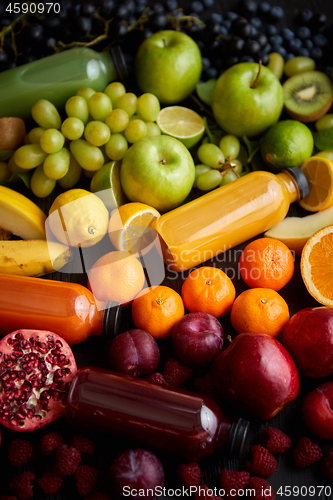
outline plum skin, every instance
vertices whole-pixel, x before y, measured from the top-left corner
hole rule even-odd
[[[304,400],[302,406],[302,414],[303,420],[308,428],[312,432],[317,436],[324,439],[333,440],[333,381],[329,381],[320,385],[308,394]]]

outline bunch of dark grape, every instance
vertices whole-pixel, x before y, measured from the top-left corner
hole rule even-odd
[[[110,45],[119,44],[122,48],[130,69],[139,44],[154,32],[166,29],[177,29],[186,33],[196,41],[201,49],[203,60],[202,81],[218,77],[221,72],[232,65],[244,61],[260,61],[267,65],[270,52],[278,52],[287,60],[296,56],[307,56],[316,60],[317,68],[331,75],[332,66],[328,47],[332,44],[331,26],[325,14],[321,12],[313,12],[307,9],[294,12],[291,27],[286,27],[285,14],[281,7],[264,1],[248,0],[240,0],[233,11],[221,13],[216,11],[217,2],[213,0],[193,0],[185,10],[177,0],[167,0],[155,3],[147,0],[104,0],[83,4],[70,0],[60,0],[61,9],[59,13],[18,15],[5,11],[6,5],[0,3],[0,71],[35,60],[79,43],[83,43],[97,50],[102,50]]]

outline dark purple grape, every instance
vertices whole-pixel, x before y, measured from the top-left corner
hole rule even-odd
[[[228,48],[232,54],[239,54],[244,49],[245,43],[244,39],[240,37],[236,36],[233,36],[230,40],[228,46]]]
[[[304,41],[304,45],[306,49],[311,50],[314,46],[314,44],[312,40],[310,39],[308,39]]]
[[[258,5],[256,1],[254,0],[240,0],[239,4],[238,5],[238,9],[241,14],[247,16],[255,15],[258,9]]]
[[[178,9],[178,1],[176,0],[167,0],[165,4],[166,7],[168,11],[173,11],[177,9]]]
[[[311,30],[306,26],[302,26],[298,28],[297,29],[295,35],[302,40],[303,40],[307,39],[311,37]]]
[[[226,16],[226,19],[233,21],[239,17],[238,14],[232,11],[228,11],[230,12],[227,12],[225,18]]]
[[[266,28],[266,33],[270,36],[278,34],[278,30],[276,26],[272,24],[268,24]]]
[[[254,26],[255,28],[259,30],[262,26],[262,22],[258,17],[254,17],[250,19],[250,24]]]
[[[291,53],[287,53],[287,55],[285,57],[285,61],[287,61],[291,59],[295,58],[295,54]]]
[[[296,38],[291,39],[288,44],[289,50],[290,48],[293,52],[295,49],[295,51],[299,50],[302,46],[302,41],[298,38],[294,37]]]
[[[270,37],[269,38],[269,42],[273,45],[279,45],[279,46],[283,44],[283,38],[282,36],[277,34],[278,35],[274,35]]]
[[[266,66],[269,62],[269,54],[264,54],[260,55],[260,58],[262,62],[262,64]]]
[[[229,34],[229,30],[225,25],[221,25],[220,30],[220,35],[228,36]]]
[[[280,46],[276,49],[276,52],[280,54],[283,58],[285,58],[287,54],[287,50],[284,47]]]
[[[191,10],[196,13],[201,14],[204,10],[205,9],[203,3],[197,0],[194,0],[190,5]]]
[[[245,49],[246,54],[251,55],[255,55],[259,53],[261,49],[261,46],[258,41],[250,39],[246,42]]]
[[[208,16],[208,20],[214,23],[216,23],[221,24],[223,21],[223,15],[215,12],[213,12]]]
[[[30,25],[29,30],[29,36],[34,40],[40,41],[43,37],[44,28],[43,27],[41,24],[37,24],[33,25]]]
[[[326,36],[324,34],[320,33],[316,33],[312,38],[314,45],[317,47],[323,48],[324,47],[328,44],[328,40]]]
[[[284,11],[281,6],[275,5],[273,5],[269,13],[270,19],[277,21],[283,19],[284,15]]]
[[[11,23],[10,19],[6,18],[2,18],[1,20],[0,18],[0,25],[1,29],[3,27],[9,26]]]
[[[272,52],[272,45],[268,43],[266,44],[265,44],[261,51],[264,54],[268,54]]]
[[[296,22],[297,22],[302,25],[308,25],[311,21],[313,17],[313,13],[311,10],[307,9],[303,9],[299,11],[296,17]]]
[[[261,47],[264,47],[266,44],[268,40],[266,35],[263,33],[257,33],[256,35],[252,37],[253,39],[258,41]]]
[[[312,29],[321,29],[326,26],[328,20],[326,14],[322,13],[315,13],[311,19],[311,20],[310,24]]]
[[[76,22],[76,26],[78,29],[80,33],[85,34],[90,33],[92,29],[92,19],[89,17],[79,16]]]
[[[93,16],[96,11],[96,6],[90,3],[88,3],[81,6],[81,10],[80,12],[82,16],[87,16],[85,17]]]
[[[238,63],[239,62],[239,58],[237,56],[229,55],[228,55],[225,60],[225,63],[226,67],[230,67]]]
[[[206,57],[202,57],[202,69],[203,71],[209,68],[211,64],[210,59]]]
[[[319,47],[314,47],[310,52],[310,57],[316,61],[318,61],[322,58],[323,54],[322,49]]]
[[[301,56],[306,57],[310,57],[310,51],[309,49],[305,47],[301,47],[298,52],[298,55]]]
[[[206,75],[208,79],[217,78],[218,74],[218,72],[217,68],[213,67],[209,67],[205,72]]]
[[[245,55],[240,58],[240,62],[255,62],[255,60],[252,56],[246,55]]]
[[[268,2],[264,1],[259,3],[258,9],[261,14],[265,15],[269,14],[270,10],[271,10],[271,6]]]
[[[215,2],[215,0],[203,0],[203,3],[206,8],[210,8],[214,6]]]
[[[295,35],[293,31],[288,28],[283,28],[281,31],[281,35],[283,38],[283,39],[287,41],[292,39]]]
[[[160,12],[153,14],[153,16],[151,18],[151,22],[154,27],[159,29],[163,29],[167,26],[168,22],[168,19],[166,14],[164,13],[159,13]]]

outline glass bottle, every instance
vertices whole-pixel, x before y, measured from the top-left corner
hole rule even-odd
[[[278,223],[286,216],[291,203],[308,195],[309,187],[306,177],[298,167],[292,167],[281,172],[276,175],[266,171],[258,171],[252,172],[228,184],[210,192],[161,216],[153,224],[160,237],[164,261],[172,269],[179,272],[189,269],[227,250],[264,232]]]
[[[0,334],[4,335],[19,329],[31,329],[48,330],[58,334],[71,345],[80,343],[92,335],[104,335],[111,336],[115,334],[119,327],[121,311],[121,305],[116,306],[109,303],[104,310],[99,306],[90,290],[82,285],[76,283],[12,275],[0,273]]]
[[[95,367],[84,367],[79,370],[73,380],[67,401],[65,413],[68,422],[76,427],[81,427],[87,430],[121,435],[147,446],[177,454],[192,460],[199,460],[207,457],[219,450],[229,451],[231,456],[237,456],[241,453],[248,429],[248,422],[242,419],[234,422],[223,414],[219,406],[208,397],[180,389],[163,386],[138,378]]]
[[[78,88],[89,87],[97,91],[103,91],[110,82],[118,79],[123,79],[126,75],[126,66],[120,47],[113,48],[109,51],[98,52],[87,47],[79,47],[63,51],[0,73],[0,117],[18,116],[24,119],[31,118],[31,108],[38,100],[43,99],[49,100],[57,107],[63,107],[68,98],[76,94]]]

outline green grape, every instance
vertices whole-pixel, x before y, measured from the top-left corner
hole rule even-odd
[[[234,181],[238,178],[236,174],[230,169],[229,168],[222,176],[222,181],[220,182],[220,186],[222,186]]]
[[[26,134],[23,139],[23,143],[24,145],[31,144],[30,137],[29,139],[29,134]]]
[[[96,171],[92,171],[84,169],[83,168],[83,173],[86,177],[90,179],[94,176],[95,172]]]
[[[112,82],[105,88],[104,92],[111,100],[113,107],[114,108],[115,108],[115,104],[118,98],[126,93],[126,90],[123,84],[119,82]]]
[[[315,61],[311,58],[302,56],[298,56],[288,60],[285,65],[284,71],[287,76],[289,77],[302,72],[315,70],[316,66],[316,65]]]
[[[112,103],[110,98],[105,93],[99,92],[95,92],[90,98],[88,102],[89,112],[93,119],[104,122],[107,116],[112,110]]]
[[[128,142],[133,143],[143,139],[146,136],[147,132],[147,128],[145,122],[141,120],[137,119],[130,122],[126,128],[124,134]]]
[[[54,189],[56,185],[56,181],[46,176],[43,169],[43,165],[39,165],[35,170],[32,175],[30,181],[30,187],[34,195],[40,198],[44,198],[50,195]]]
[[[74,117],[80,119],[84,124],[88,121],[89,115],[89,111],[88,104],[85,98],[81,96],[72,96],[66,101],[65,108],[66,113],[68,117]]]
[[[76,160],[82,168],[87,170],[94,171],[99,170],[104,163],[104,157],[102,151],[97,147],[92,145],[86,141],[82,139],[78,139],[70,143],[70,150]]]
[[[66,148],[62,148],[61,150],[55,153],[49,154],[44,161],[43,167],[45,175],[51,179],[57,180],[65,176],[68,171],[70,163],[70,152]]]
[[[44,131],[40,138],[40,145],[43,150],[44,151],[49,154],[55,153],[61,150],[65,142],[65,138],[63,134],[59,131],[51,128]]]
[[[124,156],[128,148],[128,143],[125,137],[121,134],[112,134],[110,140],[106,143],[105,147],[105,151],[108,157],[112,160],[121,160]]]
[[[240,151],[240,144],[239,140],[236,136],[230,135],[225,135],[221,140],[219,146],[225,158],[227,158],[231,157],[231,159],[236,158],[238,155]]]
[[[96,91],[91,88],[87,87],[82,87],[77,91],[76,95],[82,97],[88,102],[89,99],[95,92]]]
[[[61,127],[61,131],[65,137],[69,140],[74,140],[78,139],[83,135],[84,129],[84,123],[79,118],[73,117],[68,117],[63,122]]]
[[[141,116],[137,113],[135,113],[135,114],[129,117],[129,122],[133,121],[134,120],[139,120],[137,119],[144,121]]]
[[[239,175],[241,174],[243,166],[239,159],[232,159],[231,163],[230,161],[232,167],[234,167],[231,169]]]
[[[269,62],[267,65],[268,69],[270,69],[280,81],[284,73],[285,63],[284,58],[277,52],[273,52],[269,54]]]
[[[22,168],[28,170],[36,167],[40,165],[45,159],[47,155],[43,150],[39,144],[27,144],[29,145],[24,145],[17,149],[14,154],[14,160],[17,165]]]
[[[196,182],[197,179],[199,175],[212,169],[208,166],[203,164],[199,164],[195,166],[195,178],[194,182],[193,187],[197,187]]]
[[[9,167],[8,163],[0,161],[0,183],[8,181],[12,175],[12,172]]]
[[[322,130],[328,128],[332,128],[333,126],[333,114],[329,113],[327,113],[316,121],[315,124],[316,130]]]
[[[111,133],[109,127],[104,123],[100,121],[91,121],[85,126],[84,136],[87,141],[94,146],[101,146],[107,143],[110,138]]]
[[[129,92],[124,94],[117,99],[114,107],[118,109],[122,109],[126,111],[127,112],[129,116],[131,116],[136,113],[137,107],[137,96],[133,93],[129,93]]]
[[[156,136],[161,135],[161,131],[158,125],[155,123],[148,121],[147,123],[146,121],[147,132],[146,137]]]
[[[28,136],[31,144],[40,144],[40,138],[46,129],[45,129],[41,127],[35,127],[29,132]]]
[[[14,159],[14,155],[9,159],[8,164],[8,166],[11,172],[14,173],[20,173],[27,172],[27,170],[20,167],[16,164]]]
[[[211,169],[207,171],[202,173],[197,177],[196,182],[196,187],[201,190],[204,191],[209,191],[215,188],[220,184],[221,180],[221,172],[215,169]]]
[[[197,154],[200,161],[204,164],[209,166],[213,168],[220,168],[223,163],[225,162],[225,158],[223,153],[219,147],[214,144],[210,143],[206,143],[201,145],[198,149]]]
[[[118,133],[124,131],[127,126],[129,122],[129,116],[125,110],[119,109],[115,109],[109,113],[106,118],[105,122],[108,127],[109,127],[111,132],[114,133]]]
[[[70,189],[74,187],[78,182],[80,179],[82,172],[82,168],[75,159],[73,155],[70,152],[70,162],[68,170],[66,174],[61,178],[57,181],[60,186],[65,189]]]
[[[49,100],[41,99],[35,103],[32,107],[31,112],[33,118],[37,124],[45,129],[54,128],[59,129],[61,125],[61,118],[56,108]]]
[[[144,121],[152,121],[152,122],[156,121],[158,115],[160,111],[160,103],[158,99],[154,94],[148,93],[144,93],[138,98],[137,103],[137,109],[139,113]]]

